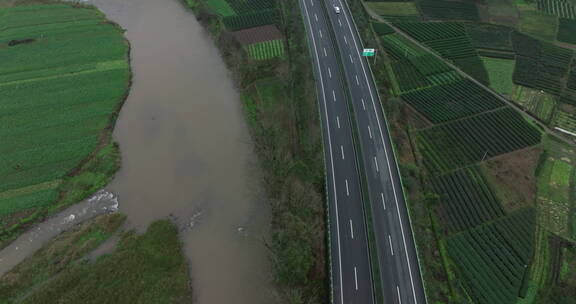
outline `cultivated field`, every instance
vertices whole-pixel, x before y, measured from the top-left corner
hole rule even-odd
[[[277,1],[261,0],[202,0],[204,4],[208,6],[210,10],[220,17],[218,21],[235,36],[238,42],[243,45],[250,58],[257,61],[267,60],[275,58],[281,58],[284,54],[284,39],[277,26],[281,22],[279,9]]]
[[[434,252],[441,252],[446,273],[440,273],[434,259],[423,262],[434,275],[427,278],[437,288],[429,294],[446,296],[434,298],[437,302],[525,304],[551,303],[569,293],[569,288],[561,289],[550,280],[560,272],[552,266],[561,259],[557,252],[575,245],[554,241],[556,237],[571,238],[576,224],[574,206],[573,183],[574,170],[571,162],[576,156],[573,152],[551,156],[549,139],[542,143],[542,131],[526,118],[482,88],[467,80],[444,63],[386,26],[375,23],[373,27],[386,54],[375,69],[384,70],[389,84],[383,90],[403,101],[402,105],[411,110],[396,114],[401,120],[397,125],[411,124],[402,131],[410,134],[413,149],[404,158],[415,155],[415,164],[424,167],[421,199],[431,213],[431,226],[439,242],[437,247],[420,242],[422,256],[435,256]],[[571,131],[576,125],[576,72],[571,68],[575,51],[555,44],[557,32],[570,41],[570,19],[560,19],[557,13],[546,13],[538,9],[539,2],[503,1],[422,1],[408,1],[416,4],[424,21],[406,21],[388,18],[394,26],[503,96],[509,98],[535,118],[551,127],[562,126]],[[546,292],[552,288],[562,291],[557,294]],[[459,9],[434,9],[444,5]],[[450,290],[442,290],[440,286],[450,286]],[[499,22],[491,25],[485,21]],[[468,22],[481,20],[486,23]]]
[[[110,139],[107,135],[127,90],[130,74],[127,59],[128,46],[124,39],[121,29],[105,20],[99,10],[88,8],[77,8],[63,4],[53,4],[6,8],[0,9],[0,114],[0,155],[0,240],[7,239],[25,223],[32,221],[51,207],[60,199],[72,204],[74,199],[63,197],[63,188],[80,200],[90,194],[92,183],[102,183],[102,176],[86,181],[85,189],[70,189],[71,176],[81,173],[80,167],[100,148],[106,145]]]

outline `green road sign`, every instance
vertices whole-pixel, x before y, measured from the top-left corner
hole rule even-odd
[[[370,57],[375,56],[375,49],[371,48],[365,48],[362,55],[366,57]]]

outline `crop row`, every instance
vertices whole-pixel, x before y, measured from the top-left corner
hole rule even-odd
[[[422,146],[425,165],[435,174],[439,174],[443,172],[472,164],[488,158],[506,153],[537,144],[540,142],[541,135],[540,131],[526,121],[522,116],[509,107],[503,109],[474,116],[423,130],[419,132],[419,139]]]
[[[398,60],[406,58],[415,57],[428,54],[425,51],[418,47],[413,44],[409,41],[403,37],[397,34],[390,34],[382,37],[382,43],[387,52],[394,60]]]
[[[406,92],[419,89],[420,88],[430,86],[431,84],[417,69],[407,60],[400,60],[392,62],[391,66],[394,73],[398,82],[399,87],[401,92]]]
[[[549,14],[559,16],[559,17],[575,19],[576,17],[576,10],[573,4],[566,0],[538,0],[537,5],[538,3],[538,10],[542,11]]]
[[[499,25],[474,23],[467,23],[466,25],[468,34],[471,39],[473,46],[478,49],[504,51],[508,52],[513,51],[511,36],[513,29],[509,27]]]
[[[575,65],[570,72],[567,83],[567,87],[573,90],[576,90],[576,59],[574,62]]]
[[[485,67],[484,63],[480,57],[476,55],[472,56],[458,58],[453,60],[454,64],[466,73],[482,83],[486,85],[490,85],[489,81],[488,72]]]
[[[103,15],[96,10],[85,8],[74,8],[68,5],[61,4],[59,5],[39,5],[31,6],[27,9],[19,9],[11,8],[3,10],[4,14],[0,20],[0,29],[5,30],[28,27],[38,25],[52,24],[56,20],[60,23],[73,22],[89,20],[101,20]]]
[[[280,23],[280,14],[278,10],[263,10],[261,11],[239,15],[227,16],[222,19],[225,26],[228,30],[233,31],[264,25],[272,24],[276,24]]]
[[[576,133],[576,116],[568,114],[568,113],[562,111],[558,111],[555,118],[554,122],[555,126],[571,132]]]
[[[5,199],[0,199],[0,218],[4,216],[8,215],[25,210],[33,208],[45,206],[55,201],[58,197],[58,192],[54,189],[49,189],[36,192],[29,193],[24,195],[13,197]]]
[[[435,192],[440,196],[439,205],[446,220],[445,223],[450,232],[456,232],[475,227],[481,224],[495,219],[504,216],[504,213],[497,198],[487,183],[475,167],[472,167],[452,172],[433,179],[433,185]]]
[[[466,36],[466,30],[463,23],[457,22],[436,22],[432,23],[418,22],[405,22],[401,23],[395,23],[394,25],[404,32],[408,33],[409,35],[422,42],[451,38],[456,37]]]
[[[477,7],[473,2],[461,2],[442,0],[424,0],[419,2],[420,10],[424,16],[431,19],[450,20],[480,21],[480,19]]]
[[[5,197],[8,190],[19,191],[41,183],[62,179],[93,153],[125,94],[130,75],[127,59],[128,47],[120,29],[104,20],[103,15],[95,9],[76,8],[67,4],[18,7],[0,10],[2,14],[0,21],[0,101],[0,139],[0,191]],[[55,189],[45,189],[18,196],[11,196],[0,201],[0,214],[12,213],[50,204],[58,197]],[[11,43],[22,38],[30,39],[25,43]]]
[[[545,91],[558,96],[561,91],[562,87],[561,79],[564,75],[566,71],[565,68],[542,64],[542,62],[532,58],[520,56],[518,56],[513,76],[513,81],[517,84]]]
[[[514,53],[509,52],[505,52],[486,50],[478,50],[478,55],[482,57],[488,57],[500,59],[508,59],[512,60],[516,57]]]
[[[377,35],[379,35],[381,36],[395,33],[395,30],[391,27],[388,25],[384,23],[375,22],[371,22],[372,26]]]
[[[283,40],[270,40],[264,42],[256,43],[248,45],[247,48],[249,54],[252,59],[257,60],[264,60],[283,56],[284,50]]]
[[[404,100],[421,113],[428,119],[434,123],[446,122],[494,109],[504,105],[501,101],[482,88],[474,84],[472,81],[465,79],[449,84],[429,88],[404,94],[401,96]]]
[[[269,10],[277,8],[277,0],[226,0],[236,13],[236,14],[240,15],[254,12],[264,10]]]
[[[516,212],[493,223],[482,225],[470,230],[453,236],[448,239],[448,253],[458,266],[457,269],[470,295],[477,304],[505,304],[514,303],[517,299],[533,248],[533,238],[535,227],[535,213],[533,209],[528,208]]]
[[[567,19],[563,18],[560,18],[559,21],[557,38],[559,41],[574,44],[576,44],[576,35],[573,34],[576,33],[576,20]]]

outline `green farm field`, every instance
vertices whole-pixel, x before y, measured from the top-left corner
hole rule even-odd
[[[0,132],[0,193],[0,243],[12,237],[22,226],[20,221],[30,222],[44,214],[60,200],[72,203],[91,194],[94,184],[102,185],[109,177],[99,175],[92,180],[84,180],[86,188],[77,192],[69,186],[73,174],[81,175],[81,165],[98,153],[104,147],[109,143],[109,128],[128,90],[130,75],[128,60],[128,45],[119,26],[105,20],[103,14],[92,8],[77,8],[63,4],[0,8],[0,33],[0,123],[4,128]],[[60,196],[64,187],[74,194],[74,200]]]
[[[515,86],[513,96],[512,94],[512,99],[524,108],[529,112],[541,120],[545,122],[549,122],[552,118],[554,114],[554,110],[556,106],[556,101],[554,96],[548,93],[538,90],[521,86]]]
[[[284,45],[282,40],[270,40],[267,41],[251,44],[247,46],[248,53],[252,59],[257,60],[265,60],[284,56]]]
[[[415,4],[411,2],[368,2],[365,4],[377,14],[383,16],[418,16],[419,12]]]
[[[497,92],[505,96],[511,95],[514,85],[512,79],[513,71],[514,73],[515,61],[513,60],[503,59],[484,57],[481,58],[485,66],[488,73],[489,81],[491,89],[492,88]]]
[[[538,38],[548,41],[554,41],[556,38],[558,26],[558,18],[555,16],[543,14],[539,12],[535,11],[526,11],[524,10],[520,12],[519,26],[518,27],[521,32],[532,35]]]

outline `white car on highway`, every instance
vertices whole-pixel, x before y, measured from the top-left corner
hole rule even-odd
[[[341,9],[339,8],[341,7],[335,6],[334,5],[334,9],[336,14],[340,14]]]

